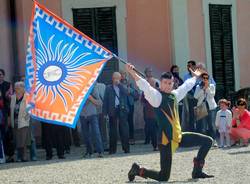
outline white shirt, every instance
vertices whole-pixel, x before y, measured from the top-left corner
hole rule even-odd
[[[118,107],[119,106],[119,102],[120,92],[119,87],[117,85],[113,85],[113,87],[115,91],[115,107]]]
[[[197,84],[196,89],[194,94],[194,98],[198,100],[197,105],[197,106],[201,105],[205,98],[206,98],[207,104],[208,102],[209,110],[212,110],[216,108],[217,106],[217,105],[214,98],[215,94],[215,85],[210,83],[208,87],[205,91],[198,85]]]
[[[218,128],[219,132],[228,132],[229,130],[227,128],[228,125],[230,128],[232,120],[232,115],[231,111],[227,109],[226,111],[220,110],[218,112],[217,111],[215,124]]]
[[[152,106],[156,108],[160,106],[162,100],[162,96],[160,92],[156,89],[151,86],[145,79],[140,79],[135,83],[138,85],[139,89],[143,91],[145,96],[145,98]],[[192,77],[184,82],[183,84],[176,89],[171,92],[173,94],[174,94],[177,100],[177,104],[179,102],[186,96],[187,92],[191,90],[195,84],[196,82],[196,77]]]

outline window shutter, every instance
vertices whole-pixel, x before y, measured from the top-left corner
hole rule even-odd
[[[86,9],[73,9],[73,21],[74,27],[75,27],[82,32],[91,38],[95,40],[95,34],[94,32],[95,28],[93,16],[94,16],[93,11],[93,10],[89,8],[84,8]]]
[[[89,8],[73,9],[73,18],[74,26],[82,32],[103,46],[112,52],[118,55],[117,41],[116,20],[116,7],[104,7],[100,8]],[[112,59],[108,61],[101,74],[99,78],[99,81],[104,83],[106,84],[110,84],[112,80],[112,74],[113,72],[118,70],[119,67],[117,59],[113,58]]]
[[[219,5],[209,4],[210,22],[211,47],[213,72],[213,76],[216,82],[216,95],[217,99],[224,97],[227,97],[229,93],[233,92],[235,89],[234,68],[233,51],[232,35],[231,12],[231,5]]]

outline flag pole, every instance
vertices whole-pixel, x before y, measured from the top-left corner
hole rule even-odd
[[[119,61],[126,65],[127,64],[129,63],[116,55],[113,56],[119,60],[117,61]],[[135,68],[133,69],[136,73],[137,71],[137,75],[138,73],[141,77],[145,78],[145,75],[141,72]]]

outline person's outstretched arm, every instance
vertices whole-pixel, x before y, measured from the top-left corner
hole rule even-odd
[[[197,69],[194,71],[190,70],[193,76],[192,78],[188,79],[180,86],[176,89],[171,92],[176,96],[177,102],[180,102],[193,87],[195,86],[197,78],[203,73],[205,72],[203,71],[205,70]]]
[[[161,103],[162,99],[162,97],[161,93],[150,85],[146,80],[142,78],[133,70],[134,68],[134,66],[130,64],[126,64],[126,69],[127,71],[132,77],[135,81],[140,90],[142,90],[144,93],[145,99],[154,107],[159,107]]]

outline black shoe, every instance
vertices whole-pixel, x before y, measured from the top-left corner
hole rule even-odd
[[[240,144],[240,141],[236,141],[230,146],[232,147],[236,146]]]
[[[83,156],[83,158],[92,158],[92,154],[90,153],[85,153]]]
[[[192,173],[192,177],[193,179],[204,178],[202,179],[207,178],[211,178],[215,176],[211,175],[207,175],[206,173],[202,172],[194,172]]]
[[[6,160],[6,163],[9,163],[14,162],[14,158],[10,157]]]
[[[115,154],[117,152],[115,151],[109,151],[109,155]]]
[[[64,155],[60,155],[59,157],[58,155],[58,159],[65,159],[65,156]]]
[[[80,143],[75,143],[75,147],[80,147]]]
[[[131,152],[129,150],[125,150],[124,153],[127,154]]]
[[[202,171],[204,164],[205,164],[205,160],[199,160],[195,157],[193,160],[194,164],[194,167],[192,173],[192,177],[193,179],[202,178],[211,178],[215,176],[211,175],[208,175]]]
[[[51,160],[52,158],[52,156],[46,156],[46,160]]]
[[[139,172],[140,168],[138,164],[134,163],[133,164],[129,172],[128,173],[128,178],[130,182],[134,180],[136,175],[139,175]]]
[[[28,162],[28,160],[26,159],[22,159],[21,162]]]
[[[105,152],[109,152],[109,148],[105,148],[104,151]]]
[[[135,143],[134,139],[130,139],[129,142],[130,145],[134,145]]]
[[[103,158],[105,156],[101,153],[98,153],[97,156],[97,158]]]

